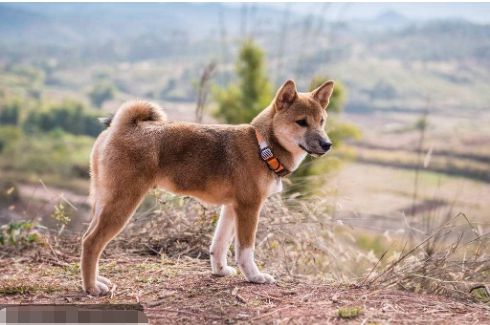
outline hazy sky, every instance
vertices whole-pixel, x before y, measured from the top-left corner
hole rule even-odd
[[[409,18],[420,20],[443,18],[456,18],[468,20],[473,22],[490,24],[490,3],[332,3],[328,4],[318,3],[293,4],[296,11],[307,14],[323,12],[325,16],[338,20],[361,19],[368,19],[373,18],[386,11],[395,11]],[[282,9],[289,4],[263,4],[269,6],[275,6]]]

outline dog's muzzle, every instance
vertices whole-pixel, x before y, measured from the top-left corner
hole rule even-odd
[[[322,156],[327,153],[330,149],[332,144],[330,143],[328,143],[328,149],[326,144],[323,146],[321,146],[321,151],[319,150],[314,150],[308,149],[304,146],[300,144],[299,143],[299,147],[310,155],[314,157],[318,157]]]

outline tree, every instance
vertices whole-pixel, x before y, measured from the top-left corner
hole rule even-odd
[[[106,82],[103,82],[98,84],[89,92],[89,96],[92,104],[96,107],[101,108],[104,103],[105,102],[114,98],[114,95],[115,91],[113,86]]]
[[[239,81],[224,89],[215,88],[214,97],[218,104],[216,115],[222,118],[229,123],[248,123],[261,111],[269,104],[272,98],[271,86],[265,72],[264,55],[261,49],[252,40],[248,40],[243,43],[239,52],[238,61],[236,67],[236,73]]]
[[[3,103],[5,104],[0,104],[0,124],[7,125],[17,125],[19,121],[20,111],[20,107],[21,105],[19,101],[11,101],[13,102]]]
[[[47,132],[57,129],[62,130],[69,133],[77,135],[83,135],[96,136],[102,131],[103,126],[97,119],[97,115],[92,111],[83,106],[81,103],[74,101],[65,101],[61,103],[48,106],[41,109],[29,112],[25,121],[24,122],[24,130],[29,133],[40,132],[38,131]]]

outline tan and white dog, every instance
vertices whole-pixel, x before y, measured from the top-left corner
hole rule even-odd
[[[331,148],[331,143],[324,130],[327,115],[326,110],[335,83],[328,81],[310,93],[297,93],[294,81],[288,80],[280,88],[271,104],[260,113],[250,124],[236,125],[206,125],[167,121],[165,114],[157,105],[142,101],[125,103],[108,123],[109,127],[99,135],[94,145],[91,156],[91,187],[92,221],[83,237],[81,259],[81,271],[84,291],[92,295],[103,295],[109,291],[110,281],[98,274],[98,263],[100,255],[110,240],[122,230],[149,189],[159,187],[176,194],[189,195],[208,203],[222,205],[221,213],[210,249],[212,273],[219,276],[235,275],[235,269],[227,265],[227,253],[231,241],[235,237],[236,262],[247,280],[256,283],[271,283],[275,280],[271,275],[261,272],[254,262],[254,243],[259,214],[262,206],[268,196],[282,189],[281,178],[297,168],[307,153],[317,156],[325,153]]]

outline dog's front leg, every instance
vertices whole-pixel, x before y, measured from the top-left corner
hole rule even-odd
[[[269,274],[260,272],[255,262],[254,255],[254,246],[259,214],[260,214],[261,204],[238,204],[235,211],[237,218],[236,228],[237,232],[235,243],[236,257],[237,263],[248,281],[255,283],[272,283],[276,280]]]
[[[210,256],[212,271],[213,275],[222,276],[234,275],[237,271],[234,268],[227,265],[227,253],[235,231],[236,215],[231,205],[223,205],[221,211],[221,212],[212,242],[210,249]]]

